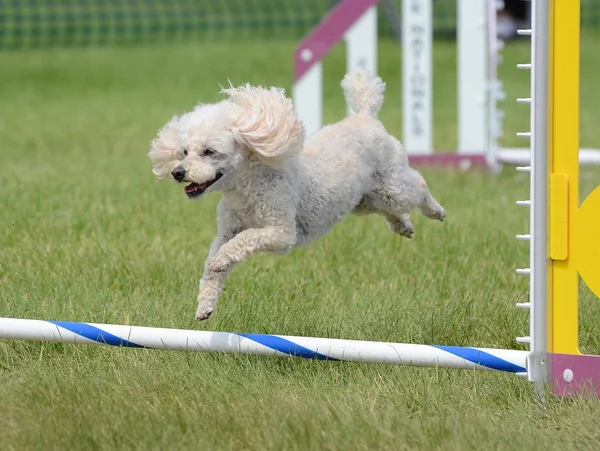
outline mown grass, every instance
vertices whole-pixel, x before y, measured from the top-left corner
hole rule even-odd
[[[193,323],[197,284],[204,257],[215,232],[215,194],[199,202],[188,202],[176,185],[154,179],[146,156],[149,140],[172,114],[218,98],[218,84],[249,82],[290,88],[292,43],[249,43],[27,52],[0,54],[0,220],[0,316],[374,340],[523,349],[513,338],[527,332],[527,315],[513,306],[527,297],[527,282],[513,271],[527,264],[528,248],[513,237],[527,230],[528,212],[513,203],[528,196],[528,177],[508,168],[498,176],[425,170],[431,189],[450,214],[443,225],[414,216],[417,232],[411,241],[390,234],[380,218],[349,218],[312,246],[281,257],[260,256],[237,268],[230,277],[216,314],[207,323]],[[544,410],[535,405],[529,382],[510,375],[440,369],[428,369],[217,355],[0,341],[0,431],[3,449],[459,449],[598,449],[600,438],[597,423],[600,407],[594,402],[552,400]],[[438,149],[456,146],[454,43],[438,42],[435,51],[435,142]],[[592,35],[583,41],[582,146],[599,146],[597,107],[600,97],[594,79],[600,64]],[[401,137],[400,52],[394,42],[381,42],[379,60],[389,90],[381,118],[391,131]],[[344,73],[343,49],[337,47],[326,64],[326,121],[338,120],[345,112],[338,81]],[[515,63],[529,60],[526,42],[508,45],[502,72],[509,100],[528,92],[528,74],[514,70]],[[597,298],[582,289],[582,350],[600,352]],[[522,144],[510,137],[527,126],[528,109],[507,101],[506,145]],[[584,194],[596,186],[600,171],[586,168],[581,176]]]

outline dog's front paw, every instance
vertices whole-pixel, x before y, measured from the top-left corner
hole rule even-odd
[[[445,209],[441,208],[440,209],[436,211],[434,218],[442,222],[443,222],[446,217],[446,213]]]
[[[408,222],[404,222],[397,225],[395,232],[399,235],[407,238],[411,238],[414,233],[414,227],[412,223]]]
[[[411,238],[414,233],[414,226],[407,215],[392,221],[387,221],[387,224],[390,231],[394,233],[407,238]]]
[[[211,260],[208,265],[208,269],[210,272],[219,273],[227,271],[233,262],[226,254],[222,253],[217,253]]]
[[[208,319],[211,316],[215,309],[215,303],[211,302],[204,301],[200,301],[195,315],[195,320],[200,321]]]
[[[445,209],[440,206],[435,207],[437,208],[429,208],[431,207],[423,208],[421,210],[422,214],[432,220],[437,220],[443,222],[446,217],[446,213]]]

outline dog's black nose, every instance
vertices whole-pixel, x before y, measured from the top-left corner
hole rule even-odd
[[[173,177],[176,181],[182,181],[185,177],[186,171],[183,167],[179,166],[174,169],[173,169],[171,173]]]

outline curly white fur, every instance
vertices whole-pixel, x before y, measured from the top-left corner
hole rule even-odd
[[[387,133],[383,125],[374,117],[383,103],[384,83],[361,68],[344,77],[342,84],[347,101],[357,113],[335,124],[326,126],[305,141],[304,129],[282,89],[243,86],[224,89],[227,99],[211,105],[200,105],[190,112],[169,121],[152,142],[149,154],[155,175],[161,179],[170,173],[179,182],[191,183],[185,189],[189,197],[197,197],[214,189],[223,192],[217,211],[218,234],[210,248],[200,283],[196,319],[207,319],[214,311],[225,278],[236,264],[259,252],[286,253],[296,246],[305,245],[324,235],[348,214],[378,214],[385,219],[391,231],[408,238],[415,232],[408,213],[415,208],[431,219],[444,220],[446,212],[431,195],[423,177],[409,166],[407,156],[399,141]]]
[[[242,108],[244,113],[238,117],[233,129],[236,140],[255,153],[260,160],[269,164],[275,164],[300,153],[303,145],[305,132],[303,125],[293,112],[293,106],[291,100],[285,97],[284,89],[274,87],[267,89],[245,84],[237,88],[231,87],[220,91],[229,96],[230,100]]]
[[[366,113],[374,116],[382,107],[384,98],[383,95],[386,86],[380,77],[371,77],[369,73],[363,69],[359,69],[347,74],[346,74],[341,83],[345,97],[351,108],[357,113]]]
[[[153,172],[157,177],[161,179],[169,175],[172,170],[176,165],[177,160],[175,153],[178,148],[178,139],[177,134],[178,118],[175,116],[160,130],[157,137],[152,143],[149,155],[153,164]]]

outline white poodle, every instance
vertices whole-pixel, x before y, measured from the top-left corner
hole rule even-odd
[[[408,212],[416,208],[428,218],[443,221],[447,213],[430,193],[423,177],[409,166],[406,153],[397,139],[390,135],[375,117],[383,102],[384,82],[360,69],[345,76],[341,84],[347,101],[356,113],[335,124],[326,126],[305,141],[304,129],[283,89],[255,87],[248,84],[221,90],[228,98],[215,104],[199,105],[189,112],[168,122],[153,141],[148,155],[153,165],[153,172],[159,179],[170,176],[179,183],[186,183],[185,194],[192,199],[214,190],[222,191],[222,195],[217,211],[218,235],[211,245],[200,282],[196,320],[207,319],[214,311],[224,280],[234,265],[259,252],[287,253],[294,247],[308,244],[327,233],[348,214],[377,214],[384,217],[391,232],[410,238],[414,231]]]

